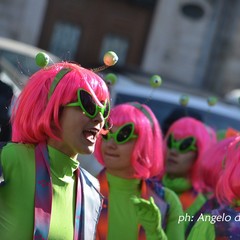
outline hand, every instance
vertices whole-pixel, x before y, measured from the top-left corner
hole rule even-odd
[[[161,216],[160,211],[156,204],[155,205],[153,197],[150,197],[149,201],[144,199],[133,196],[131,199],[132,202],[135,208],[137,216],[139,222],[147,233],[151,234],[153,233],[160,232],[161,230]]]

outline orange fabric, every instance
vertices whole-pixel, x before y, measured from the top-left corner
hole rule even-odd
[[[183,193],[179,195],[179,198],[182,205],[184,211],[190,207],[193,203],[195,200],[197,196],[192,190],[184,192]]]
[[[230,137],[239,136],[240,134],[240,132],[232,128],[228,128],[226,131],[225,136],[226,138]]]

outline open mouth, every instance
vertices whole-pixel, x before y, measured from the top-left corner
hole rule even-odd
[[[94,143],[95,143],[98,132],[96,129],[91,129],[89,130],[84,130],[83,133],[85,137],[89,142]]]

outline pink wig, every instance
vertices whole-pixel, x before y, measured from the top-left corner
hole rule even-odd
[[[145,104],[140,105],[150,116],[152,120],[152,124],[147,116],[143,112],[143,111],[134,106],[129,103],[125,103],[116,106],[112,109],[110,115],[110,119],[114,126],[120,126],[126,123],[130,122],[134,123],[135,129],[135,134],[138,135],[131,158],[132,164],[135,170],[135,175],[132,177],[145,179],[147,178],[162,174],[163,168],[162,140],[162,133],[158,122],[155,116],[148,106],[144,105]],[[104,161],[101,150],[102,137],[97,140],[95,151],[95,155],[99,163],[104,166]]]
[[[199,162],[199,170],[202,183],[201,190],[204,194],[210,192],[215,193],[215,189],[218,181],[223,172],[224,168],[224,164],[228,147],[231,142],[236,138],[232,137],[231,138],[227,138],[220,141],[215,144],[209,148],[207,150],[203,155]]]
[[[56,129],[61,130],[59,119],[62,107],[67,103],[77,101],[77,91],[79,88],[83,88],[92,94],[96,102],[100,105],[100,101],[104,101],[105,99],[109,98],[109,94],[107,86],[103,80],[98,75],[93,72],[73,63],[61,62],[62,63],[57,63],[38,71],[30,77],[28,82],[17,100],[13,110],[12,121],[12,141],[16,142],[29,143],[35,144],[39,142],[46,141],[49,137],[59,139],[54,132]],[[48,101],[48,96],[50,87],[54,79],[62,68],[69,68],[72,70],[62,77]]]
[[[200,186],[198,170],[199,164],[199,160],[207,149],[209,147],[217,141],[216,134],[214,134],[214,130],[205,125],[204,123],[194,118],[190,117],[182,117],[174,122],[170,127],[165,137],[164,142],[164,143],[166,147],[166,142],[169,135],[173,133],[175,139],[182,139],[191,136],[195,138],[196,139],[197,151],[197,158],[190,171],[189,176],[185,177],[190,177],[193,187],[198,191]]]
[[[235,202],[240,200],[240,183],[239,179],[240,173],[240,137],[236,137],[234,141],[229,145],[224,163],[224,170],[217,184],[216,189],[216,196],[219,203],[228,205],[237,203]],[[239,206],[239,201],[237,205]]]

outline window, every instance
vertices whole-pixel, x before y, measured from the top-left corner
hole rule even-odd
[[[107,51],[115,51],[119,58],[118,65],[119,66],[123,66],[126,60],[127,56],[128,48],[129,48],[129,44],[126,38],[112,34],[107,34],[104,38],[102,43],[101,52],[99,57],[99,61],[102,62],[102,58]]]
[[[202,18],[204,14],[204,9],[199,5],[195,3],[186,3],[188,4],[183,4],[181,7],[181,11],[184,16],[193,20],[198,20]]]
[[[81,29],[77,26],[75,26],[69,23],[58,22],[54,27],[53,32],[50,43],[50,47],[49,51],[61,58],[61,59],[66,60],[74,60],[77,52],[79,41],[80,43]]]

